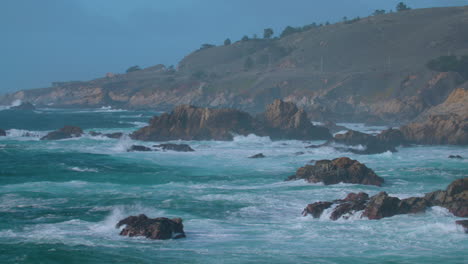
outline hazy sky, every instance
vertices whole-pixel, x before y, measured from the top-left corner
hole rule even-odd
[[[86,80],[103,76],[107,72],[124,72],[129,66],[138,65],[145,67],[157,64],[176,65],[184,56],[204,43],[220,44],[228,37],[234,41],[239,39],[244,35],[262,34],[264,28],[272,27],[277,35],[287,25],[300,26],[314,22],[322,23],[338,21],[343,17],[367,16],[376,9],[393,9],[400,0],[203,0],[2,0],[0,4],[0,94],[17,90],[49,86],[52,81]],[[468,0],[412,0],[404,2],[414,8],[459,5],[468,5]]]

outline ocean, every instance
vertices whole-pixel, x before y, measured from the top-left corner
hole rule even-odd
[[[456,146],[418,146],[399,148],[398,152],[373,155],[359,155],[338,151],[330,147],[306,150],[306,145],[323,143],[319,141],[304,142],[295,140],[273,141],[266,137],[250,136],[237,136],[231,142],[211,141],[171,141],[189,144],[196,152],[126,152],[132,144],[152,146],[155,142],[138,142],[129,138],[128,134],[145,125],[156,112],[119,110],[107,107],[100,109],[40,109],[33,111],[15,111],[4,108],[0,113],[0,127],[7,131],[7,137],[0,137],[0,263],[468,263],[468,235],[453,223],[459,219],[442,207],[433,207],[422,214],[400,215],[380,220],[362,219],[357,215],[347,220],[330,221],[328,211],[317,220],[300,214],[308,203],[341,199],[351,192],[366,192],[373,195],[383,191],[400,198],[425,195],[424,193],[446,188],[453,180],[468,176],[468,148]],[[356,159],[372,169],[386,181],[382,187],[347,184],[330,185],[310,184],[303,181],[284,182],[284,179],[312,160],[331,159],[345,156]],[[157,241],[139,237],[132,238],[120,236],[115,224],[129,215],[145,214],[150,217],[180,217],[184,219],[185,239]],[[39,141],[40,137],[65,125],[79,126],[87,132],[125,132],[125,137],[117,139],[86,135],[80,138],[55,141]],[[368,133],[375,133],[387,128],[360,124],[340,124]],[[261,159],[247,158],[261,152],[267,157]],[[465,159],[448,159],[448,155],[462,155]]]

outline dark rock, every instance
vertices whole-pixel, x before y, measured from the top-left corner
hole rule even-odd
[[[382,134],[375,136],[360,132],[351,130],[343,134],[338,134],[334,136],[333,142],[341,144],[355,146],[360,145],[364,147],[364,150],[348,149],[350,151],[357,154],[377,154],[387,152],[387,151],[396,152],[396,146],[399,145],[392,142],[397,139],[394,139],[390,136],[397,133],[392,132],[388,132],[384,131],[382,136]]]
[[[463,159],[463,157],[459,155],[449,155],[449,157],[447,158],[454,159]]]
[[[122,220],[117,223],[116,228],[120,228],[121,226],[126,225],[120,233],[120,235],[132,237],[137,236],[143,236],[147,238],[154,239],[172,239],[184,238],[185,234],[183,229],[182,218],[177,218],[171,219],[162,217],[156,218],[148,218],[145,214],[141,214],[138,216],[130,216]]]
[[[73,126],[66,126],[58,130],[48,133],[47,135],[41,138],[41,140],[56,140],[72,138],[79,137],[83,135],[83,131],[81,128]]]
[[[103,135],[109,138],[116,139],[117,139],[121,138],[123,135],[123,133],[119,132],[114,132],[116,133],[111,133],[105,134]]]
[[[163,150],[170,150],[180,152],[191,152],[195,151],[189,145],[185,144],[168,144],[170,143],[166,144],[155,145],[152,147],[160,148]]]
[[[300,152],[296,152],[295,155],[299,156],[300,155],[304,155],[305,153],[301,151]]]
[[[133,145],[126,151],[131,152],[148,152],[153,150],[151,148],[139,145]]]
[[[456,180],[449,185],[446,190],[441,190],[429,193],[425,195],[425,199],[426,199],[434,206],[440,206],[448,209],[452,213],[456,216],[461,217],[468,217],[468,177],[464,177],[466,178]]]
[[[273,139],[288,139],[307,140],[330,139],[331,135],[327,128],[323,127],[314,126],[308,118],[306,112],[302,109],[298,109],[294,103],[284,101],[277,99],[272,104],[268,105],[264,114],[263,115],[266,125],[268,128],[268,135]]]
[[[467,232],[468,234],[468,220],[458,220],[457,219],[456,224],[461,226],[466,234]]]
[[[103,136],[114,139],[118,139],[122,137],[123,135],[123,133],[119,132],[103,134],[103,133],[92,131],[91,132],[90,130],[89,135],[94,136]]]
[[[256,154],[252,156],[248,157],[254,159],[260,158],[264,158],[266,157],[262,154],[264,153],[260,153]]]
[[[102,133],[93,131],[90,131],[88,134],[94,137],[97,136],[99,136],[104,135]]]
[[[20,110],[31,111],[36,110],[35,106],[29,102],[26,102],[22,103],[20,105],[11,107],[10,110]]]
[[[364,165],[355,160],[352,160],[346,157],[344,157],[331,160],[321,160],[316,162],[315,165],[307,165],[298,169],[295,175],[289,177],[287,180],[294,180],[303,179],[312,183],[322,182],[326,185],[335,184],[342,182],[347,183],[371,185],[381,186],[384,181],[384,179],[376,175],[373,170],[368,168]]]
[[[403,133],[398,129],[395,129],[391,128],[386,130],[385,130],[376,136],[377,140],[381,143],[386,145],[390,147],[391,146],[395,147],[398,146],[403,146],[407,145],[407,142],[405,138]]]
[[[343,126],[338,125],[335,123],[331,121],[325,121],[323,124],[323,126],[327,128],[333,133],[339,132],[340,131],[349,130],[349,129]]]
[[[234,134],[241,135],[255,134],[259,136],[268,136],[273,139],[290,139],[307,140],[328,139],[332,137],[327,128],[317,127],[312,124],[303,110],[299,110],[293,103],[286,103],[279,100],[268,106],[266,112],[259,118],[254,118],[245,112],[233,109],[219,109],[203,108],[184,105],[176,107],[171,113],[167,113],[152,118],[149,125],[138,130],[129,136],[134,139],[149,141],[162,141],[182,139],[183,140],[232,140]]]
[[[446,190],[441,190],[429,193],[422,197],[412,197],[400,200],[399,198],[390,196],[385,192],[381,192],[374,196],[370,197],[365,193],[350,193],[344,200],[336,200],[332,202],[318,202],[308,205],[304,210],[303,215],[313,214],[316,219],[322,214],[324,210],[335,205],[329,219],[336,220],[342,217],[347,218],[347,215],[351,215],[359,211],[363,211],[362,217],[366,217],[369,219],[379,219],[401,214],[411,214],[424,212],[428,208],[432,206],[441,206],[446,208],[456,216],[463,217],[468,217],[468,177],[456,180],[449,185]]]
[[[331,207],[333,203],[331,202],[318,202],[311,204],[307,205],[307,206],[302,213],[304,217],[305,215],[306,217],[309,213],[310,214],[315,218],[319,218],[323,212],[325,210]]]
[[[363,215],[364,216],[370,219],[380,219],[386,217],[390,217],[398,214],[399,210],[400,199],[396,197],[391,197],[385,192],[380,192],[380,193],[370,198]]]
[[[0,136],[6,136],[6,131],[2,129],[0,129]]]
[[[149,125],[138,130],[129,136],[134,139],[148,141],[164,141],[181,139],[184,140],[233,140],[233,134],[246,135],[256,132],[259,125],[248,113],[232,109],[219,109],[201,108],[193,106],[184,105],[176,107],[171,113],[166,113],[152,118]]]
[[[419,213],[424,212],[427,208],[431,206],[431,204],[428,200],[423,197],[409,197],[411,198],[403,199],[401,200],[398,206],[398,214]]]

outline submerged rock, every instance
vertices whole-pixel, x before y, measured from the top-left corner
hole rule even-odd
[[[0,136],[6,136],[6,131],[2,129],[0,129]]]
[[[404,137],[402,132],[396,129],[389,129],[383,131],[376,136],[352,130],[348,130],[346,133],[334,135],[334,138],[322,144],[308,146],[305,148],[318,148],[326,146],[332,147],[340,151],[351,152],[357,154],[376,154],[383,153],[388,151],[392,152],[396,152],[396,146],[404,146],[408,144]],[[348,146],[362,146],[363,149],[348,147],[344,147],[336,146],[336,144],[340,144]]]
[[[354,146],[360,145],[364,147],[364,150],[354,149],[350,148],[349,151],[358,154],[376,154],[383,153],[388,151],[392,152],[396,152],[396,146],[397,146],[403,143],[396,138],[399,133],[390,130],[386,130],[382,132],[377,136],[375,136],[360,132],[351,130],[343,134],[338,134],[334,136],[333,142],[335,143]]]
[[[384,181],[384,179],[376,175],[372,169],[370,169],[363,164],[355,160],[345,157],[332,160],[324,160],[316,161],[314,165],[307,165],[298,169],[295,175],[290,176],[287,180],[296,180],[303,179],[309,182],[314,183],[323,182],[325,185],[336,184],[341,182],[346,183],[360,184],[381,186]]]
[[[454,159],[463,159],[463,157],[459,155],[449,155],[449,157],[447,158]]]
[[[351,215],[362,211],[361,217],[365,217],[372,220],[376,220],[401,214],[408,214],[421,213],[431,206],[440,206],[446,208],[456,216],[463,217],[468,217],[468,178],[463,178],[453,182],[448,186],[446,190],[441,190],[426,194],[424,197],[412,197],[404,199],[400,199],[396,197],[389,196],[386,192],[381,192],[369,198],[368,194],[364,193],[355,194],[351,193],[344,199],[331,202],[318,202],[307,205],[303,212],[303,215],[311,214],[314,218],[320,217],[324,210],[334,206],[330,216],[330,220],[336,220],[342,217],[346,219]]]
[[[263,153],[260,153],[256,154],[252,156],[251,156],[248,158],[254,159],[261,158],[265,158],[264,154]]]
[[[141,214],[137,216],[130,216],[122,220],[117,223],[116,228],[120,228],[121,226],[125,225],[119,235],[132,237],[137,236],[143,236],[147,238],[160,240],[167,239],[175,239],[182,238],[186,237],[183,229],[182,218],[177,218],[171,219],[162,217],[156,218],[148,218],[145,214]]]
[[[468,220],[460,220],[456,221],[456,224],[461,226],[463,228],[464,232],[468,234]]]
[[[137,145],[133,145],[126,151],[129,152],[147,152],[154,151],[150,148],[145,146]]]
[[[10,110],[22,110],[31,111],[36,110],[35,106],[31,103],[29,102],[25,102],[23,103],[19,104],[21,105],[11,107]]]
[[[190,145],[184,144],[172,144],[168,143],[166,144],[155,145],[152,147],[160,148],[163,150],[168,150],[180,152],[191,152],[196,151],[189,146]]]
[[[102,136],[114,139],[118,139],[122,137],[123,135],[123,133],[119,132],[103,134],[103,133],[92,131],[91,132],[90,130],[89,135],[94,136]]]
[[[41,138],[41,140],[58,140],[63,139],[74,138],[79,137],[83,135],[83,131],[81,128],[74,126],[66,126],[58,130],[48,133],[47,135]]]
[[[343,126],[338,125],[335,123],[331,121],[325,121],[323,124],[323,126],[327,128],[333,133],[340,132],[340,131],[349,130],[349,129]]]

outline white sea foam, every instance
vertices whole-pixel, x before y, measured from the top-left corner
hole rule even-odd
[[[49,132],[45,131],[35,131],[16,129],[8,129],[10,130],[6,130],[7,137],[18,138],[34,138],[38,139],[44,136]]]
[[[80,172],[98,172],[98,170],[97,169],[87,168],[73,167],[68,168],[73,171]]]

